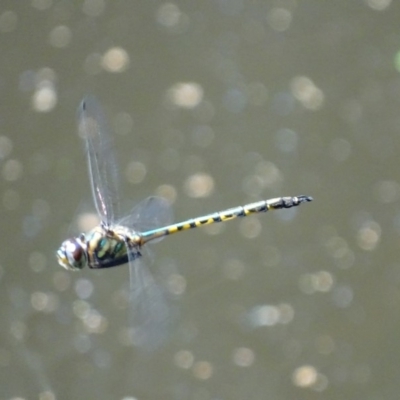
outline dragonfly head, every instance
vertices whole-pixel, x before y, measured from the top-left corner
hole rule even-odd
[[[60,247],[57,252],[57,256],[58,262],[61,266],[68,270],[73,270],[75,271],[83,269],[87,264],[88,262],[86,244],[83,235],[79,238],[74,238],[64,241]]]

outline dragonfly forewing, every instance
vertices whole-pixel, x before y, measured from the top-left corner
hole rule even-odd
[[[118,205],[120,200],[118,192],[118,173],[112,141],[102,108],[94,96],[88,96],[83,99],[78,111],[78,120],[79,134],[85,142],[88,162],[89,176],[94,202],[98,213],[105,224],[110,225],[113,223],[118,212]]]

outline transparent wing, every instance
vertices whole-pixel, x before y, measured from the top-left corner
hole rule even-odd
[[[88,96],[83,99],[78,111],[78,120],[79,134],[85,142],[88,160],[89,176],[91,184],[94,202],[98,213],[102,219],[106,224],[112,224],[117,212],[117,206],[119,201],[118,194],[118,173],[111,138],[102,108],[94,96]]]
[[[137,258],[133,259],[131,255],[129,260],[130,276],[130,325],[132,329],[132,338],[134,345],[143,350],[150,351],[154,350],[162,345],[167,338],[170,330],[171,322],[171,310],[166,300],[162,287],[157,284],[141,258]]]
[[[129,215],[121,220],[119,224],[141,232],[158,228],[169,225],[173,222],[173,214],[171,205],[167,200],[161,197],[152,196],[147,198],[134,207]]]

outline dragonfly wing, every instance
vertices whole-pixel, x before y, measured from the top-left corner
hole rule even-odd
[[[132,254],[129,257],[130,281],[130,325],[132,329],[132,339],[135,346],[147,351],[155,350],[167,339],[170,328],[171,317],[170,311],[163,289],[155,282],[153,277],[141,258],[136,258]]]
[[[133,229],[136,231],[142,232],[158,228],[169,225],[173,222],[173,214],[171,204],[164,198],[155,196],[151,196],[144,200],[134,207],[129,215],[121,220],[119,224]]]
[[[92,96],[88,96],[83,99],[78,111],[78,122],[79,134],[85,142],[88,162],[89,174],[92,190],[95,205],[98,213],[106,224],[111,225],[114,220],[117,211],[118,197],[118,173],[111,138],[103,110],[97,100]]]

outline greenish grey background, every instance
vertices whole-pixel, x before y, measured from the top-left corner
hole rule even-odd
[[[400,229],[400,78],[396,56],[400,48],[399,4],[389,0],[341,1],[264,1],[224,0],[165,3],[158,1],[66,1],[36,0],[0,2],[0,219],[1,223],[0,282],[0,399],[8,399],[300,399],[398,399],[400,391],[400,272],[399,251]],[[298,208],[225,223],[220,230],[200,229],[170,237],[153,247],[152,273],[163,286],[171,276],[186,284],[181,294],[170,295],[169,303],[177,316],[162,348],[148,355],[126,343],[127,311],[124,296],[128,281],[128,268],[73,273],[61,270],[54,255],[82,204],[90,204],[90,190],[82,144],[76,134],[76,109],[83,95],[93,93],[101,100],[113,128],[126,208],[167,186],[177,191],[174,209],[176,221],[256,200],[283,195],[311,194],[316,201]],[[169,89],[180,82],[196,82],[203,90],[203,99],[195,108],[174,107],[168,99]],[[100,58],[113,46],[125,49],[130,63],[122,72],[112,73],[98,65]],[[214,191],[197,199],[187,194],[186,181],[196,173],[206,174],[214,180]],[[31,103],[42,87],[44,78],[58,101],[49,112],[38,112]],[[145,178],[136,184],[129,183],[124,172],[133,160],[146,169]]]

